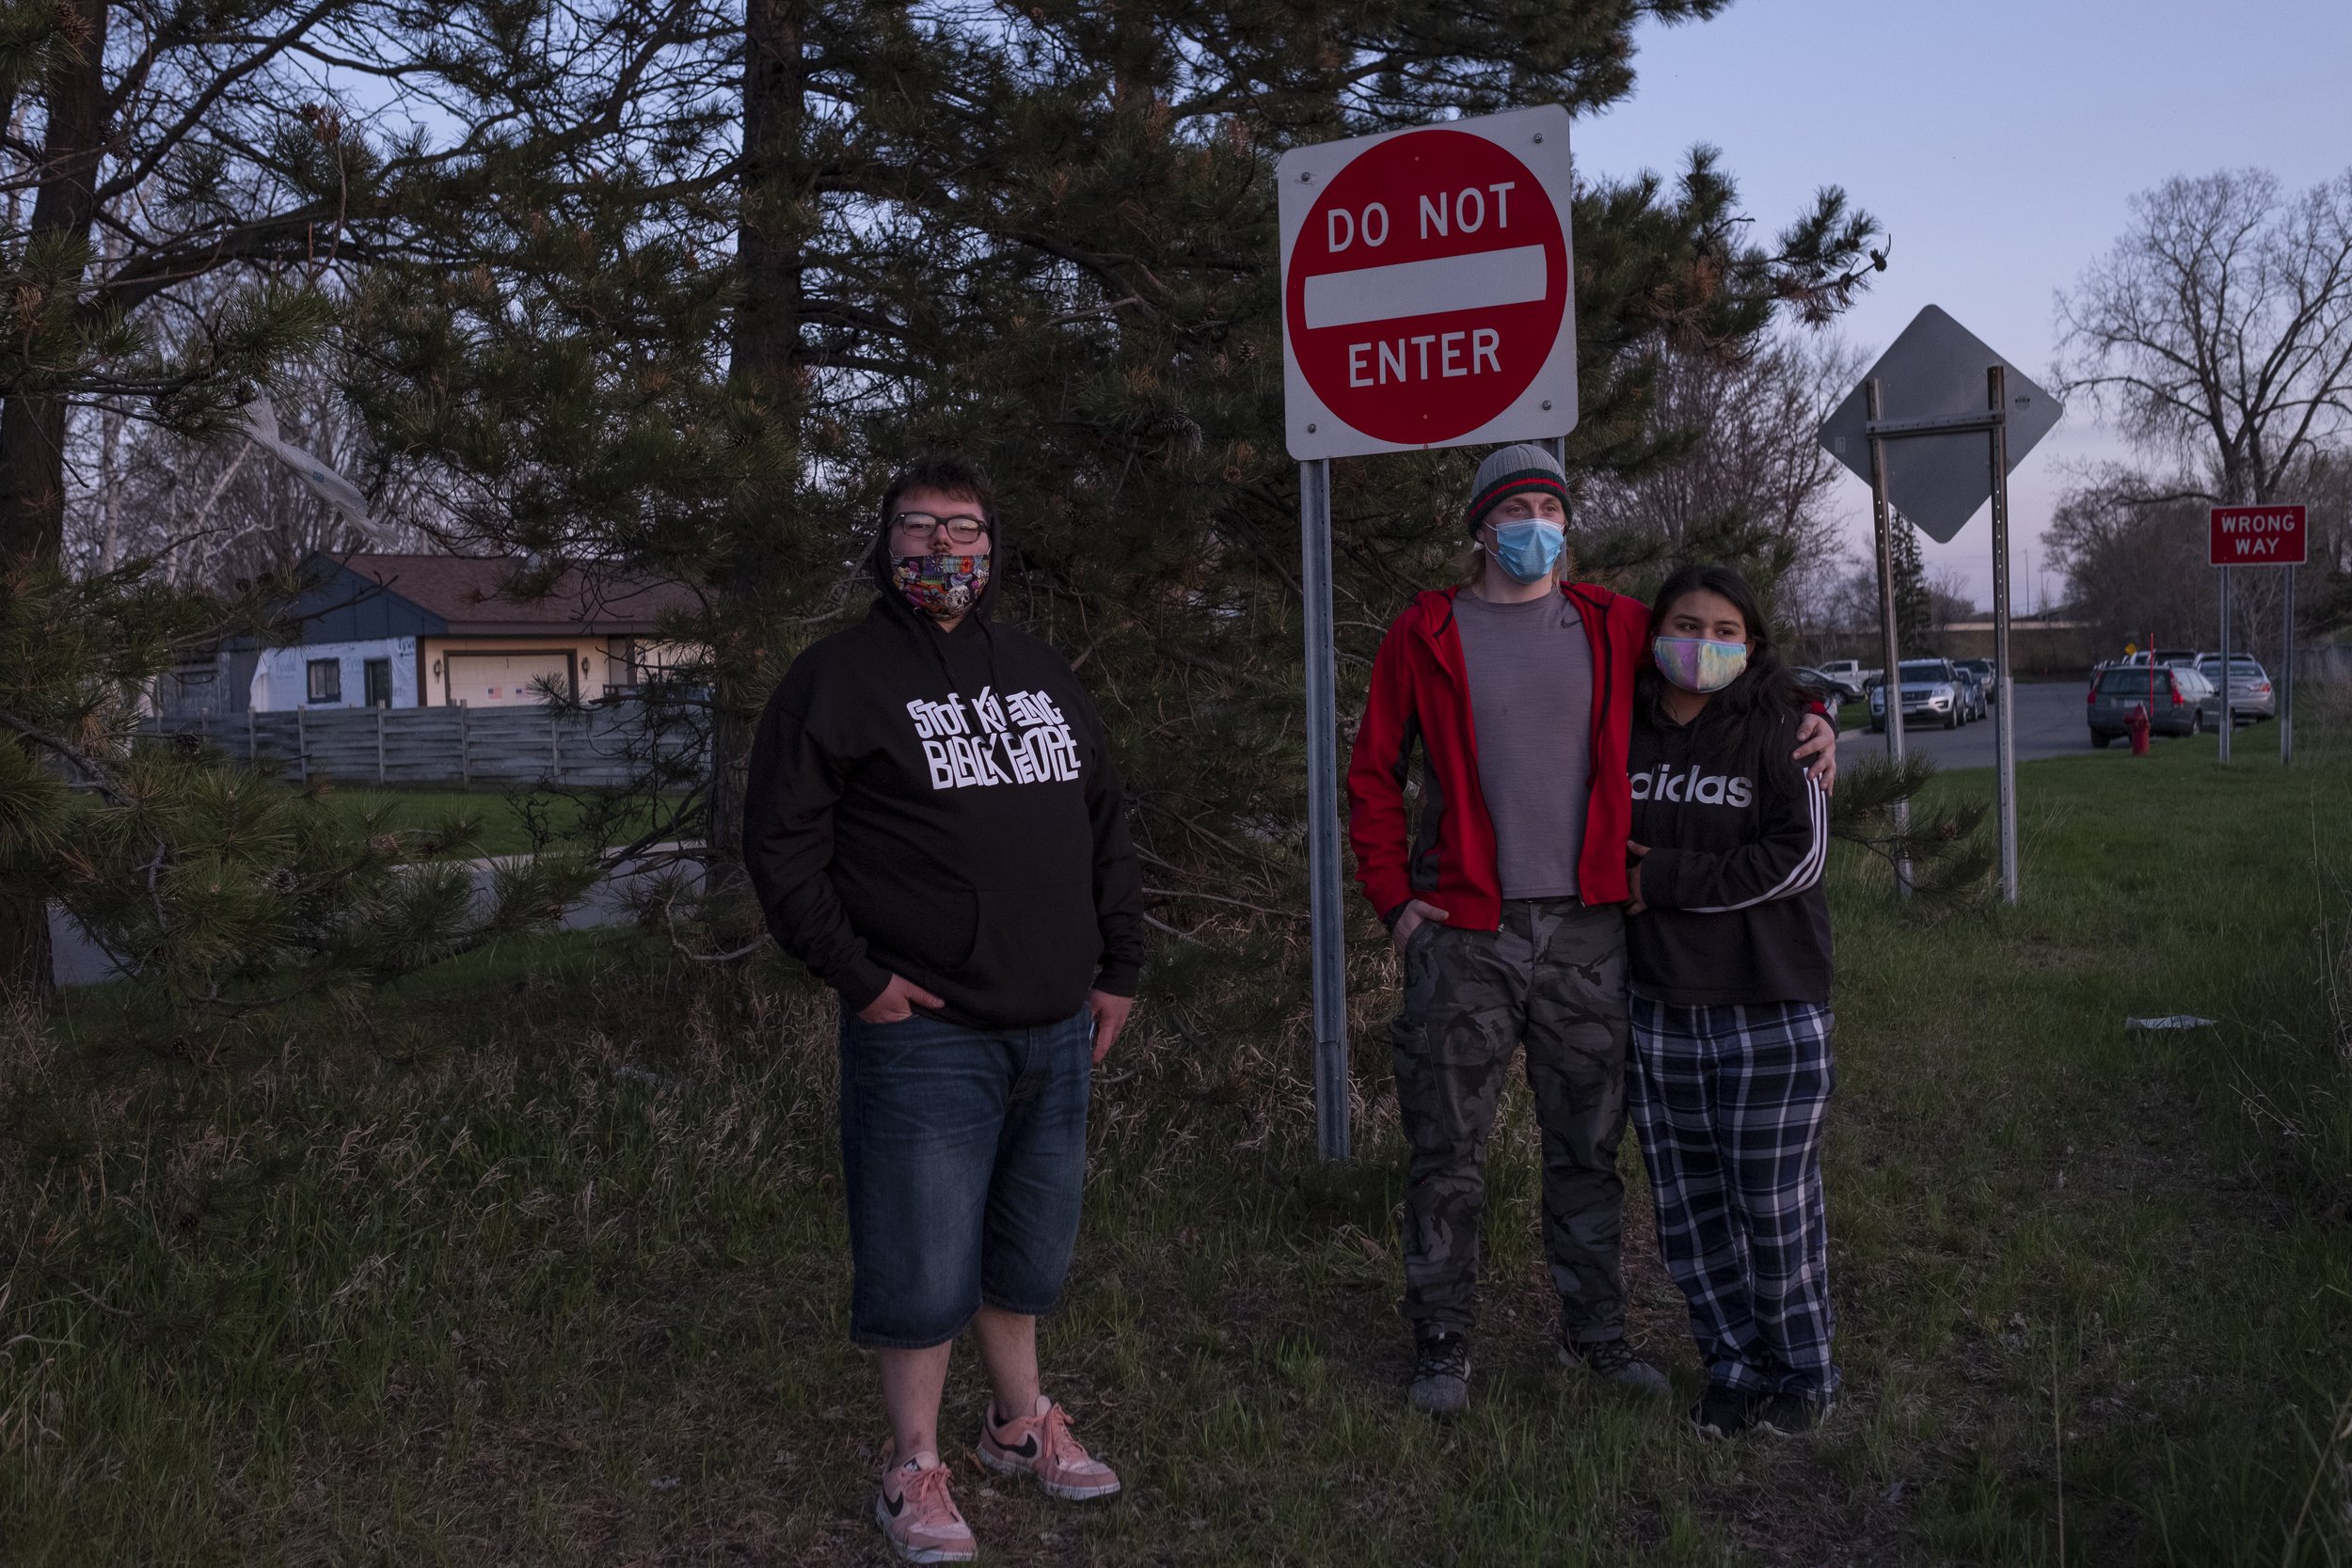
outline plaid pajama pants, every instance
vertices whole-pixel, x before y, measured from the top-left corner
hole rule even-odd
[[[1803,1003],[1681,1006],[1635,991],[1629,1006],[1636,1071],[1629,1075],[1629,1107],[1651,1183],[1662,1259],[1689,1303],[1692,1331],[1714,1385],[1740,1391],[1835,1395],[1840,1376],[1831,1357],[1833,1331],[1820,1163],[1820,1129],[1835,1076],[1831,1055],[1832,1012],[1824,1006]]]

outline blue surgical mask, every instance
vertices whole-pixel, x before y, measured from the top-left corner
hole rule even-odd
[[[1559,562],[1565,549],[1565,528],[1558,523],[1541,519],[1528,519],[1494,525],[1495,544],[1492,556],[1508,575],[1521,584],[1532,584],[1549,575]]]

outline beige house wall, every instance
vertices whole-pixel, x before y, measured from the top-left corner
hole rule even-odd
[[[606,688],[634,685],[638,677],[626,659],[632,642],[640,669],[660,669],[692,660],[702,654],[699,645],[625,637],[581,637],[555,632],[547,635],[453,637],[421,637],[417,642],[419,706],[449,705],[446,654],[568,650],[573,656],[577,697],[585,702],[603,698]]]

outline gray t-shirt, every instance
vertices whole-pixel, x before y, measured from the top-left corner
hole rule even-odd
[[[1593,673],[1589,644],[1574,605],[1559,594],[1517,605],[1494,605],[1465,590],[1454,596],[1455,617],[1464,651],[1481,784],[1497,836],[1502,897],[1522,899],[1575,895],[1588,803]]]

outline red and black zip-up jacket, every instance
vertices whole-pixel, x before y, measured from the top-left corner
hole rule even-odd
[[[1495,832],[1481,785],[1465,660],[1450,590],[1424,592],[1392,623],[1377,652],[1364,716],[1354,743],[1348,773],[1350,830],[1360,886],[1383,919],[1392,924],[1407,900],[1417,896],[1446,911],[1451,927],[1492,930],[1500,926],[1502,897]],[[1649,610],[1641,602],[1593,584],[1563,584],[1562,591],[1576,607],[1590,645],[1594,678],[1585,829],[1578,873],[1580,898],[1588,905],[1617,903],[1629,897],[1626,848],[1631,817],[1628,760],[1635,674],[1647,639]],[[1408,827],[1405,789],[1416,743],[1424,753],[1418,823]]]

